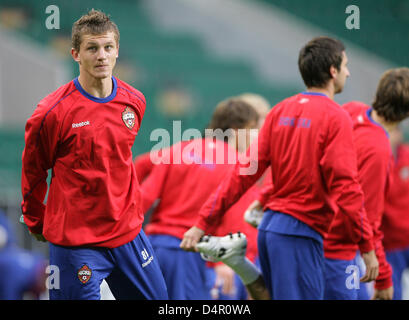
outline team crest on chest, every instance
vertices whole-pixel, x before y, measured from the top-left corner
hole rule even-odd
[[[84,284],[87,283],[90,279],[92,275],[92,271],[86,264],[79,269],[77,274],[79,279],[83,285]]]
[[[135,113],[132,108],[128,107],[126,107],[122,113],[122,119],[124,123],[129,129],[133,129],[133,128],[135,124],[135,120],[136,116]]]

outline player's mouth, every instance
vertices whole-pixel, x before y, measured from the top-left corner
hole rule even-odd
[[[108,67],[108,65],[97,65],[96,68],[99,69],[104,69]]]

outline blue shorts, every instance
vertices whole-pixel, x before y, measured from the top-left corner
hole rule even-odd
[[[373,282],[365,283],[360,282],[359,290],[358,288],[357,291],[357,299],[360,300],[370,300],[373,294]],[[359,277],[361,278],[365,275],[366,269],[366,267],[362,258],[359,252],[358,252],[355,258],[355,263],[359,268],[360,273]]]
[[[323,299],[324,293],[324,262],[322,238],[318,233],[302,222],[286,214],[270,211],[266,211],[258,231],[258,245],[261,270],[268,289],[272,299],[285,300],[319,300]]]
[[[395,300],[402,300],[402,279],[403,271],[407,268],[409,268],[409,248],[400,250],[388,251],[386,253],[386,258],[392,268],[393,272],[392,277],[394,289],[394,293],[393,298]]]
[[[360,271],[355,259],[349,260],[342,260],[325,258],[325,287],[324,300],[358,300],[358,290],[361,285],[360,280]]]
[[[63,299],[88,300],[100,300],[100,286],[104,278],[107,282],[114,297],[119,300],[128,299],[152,299],[167,300],[168,296],[165,282],[158,261],[150,244],[142,229],[137,237],[132,241],[114,249],[94,247],[90,248],[80,247],[66,247],[50,244],[50,264],[59,268],[59,283],[52,282],[53,287],[49,291],[51,300]]]
[[[212,286],[205,260],[202,259],[199,253],[195,252],[189,252],[185,251],[179,247],[181,239],[167,235],[149,235],[149,239],[153,247],[161,267],[168,291],[169,299],[174,300],[210,300]]]

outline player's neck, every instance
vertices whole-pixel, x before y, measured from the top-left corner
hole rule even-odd
[[[399,123],[400,122],[388,122],[381,116],[373,109],[371,112],[371,117],[375,122],[379,124],[389,133],[396,129]]]
[[[98,79],[91,76],[85,73],[80,73],[78,80],[81,86],[86,92],[95,97],[100,98],[105,98],[109,96],[112,92],[113,87],[112,78],[113,77],[102,78],[104,79]]]
[[[307,92],[317,93],[321,93],[324,94],[332,100],[334,99],[335,91],[333,87],[334,86],[328,86],[323,88],[315,87],[311,87],[307,88]]]

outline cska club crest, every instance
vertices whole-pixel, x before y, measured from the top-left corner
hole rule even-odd
[[[92,271],[87,265],[83,265],[78,271],[78,277],[82,284],[83,284],[87,283],[90,279],[92,275]]]
[[[128,107],[126,107],[124,111],[122,113],[122,119],[125,124],[129,129],[133,129],[133,128],[135,124],[135,120],[136,116],[135,113],[132,108]]]

